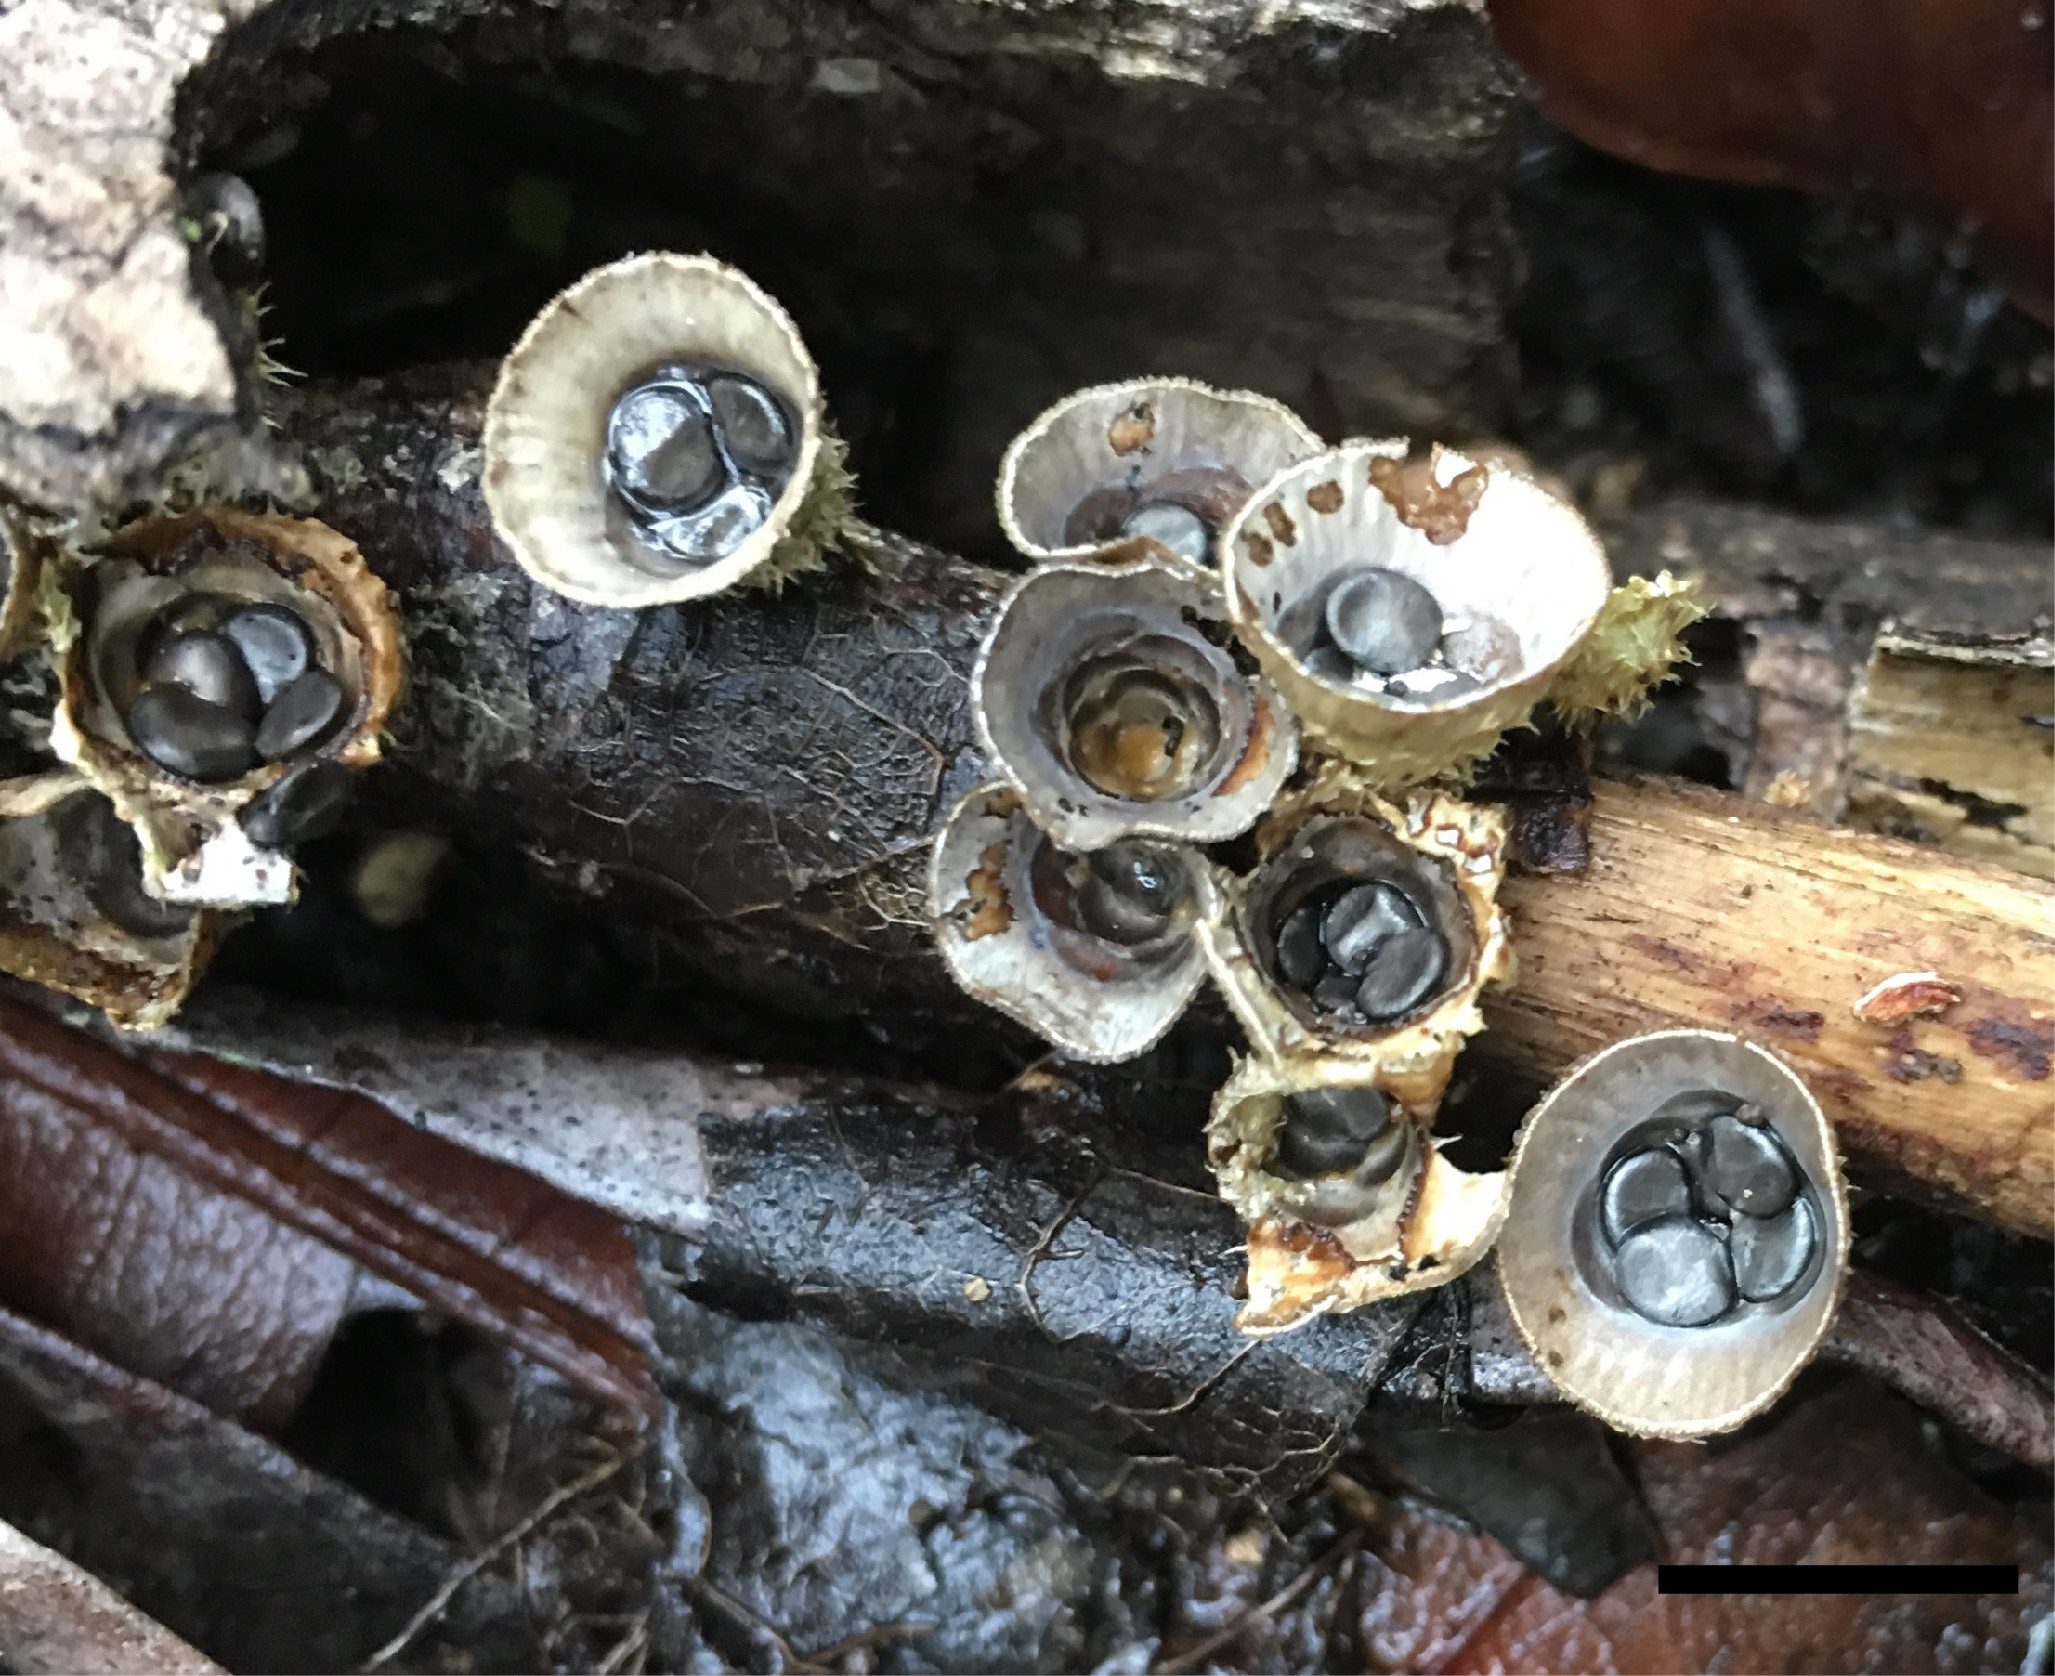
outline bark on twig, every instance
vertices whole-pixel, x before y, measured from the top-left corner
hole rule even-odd
[[[1959,860],[1916,845],[1841,832],[1738,800],[1667,785],[1598,785],[1590,811],[1591,866],[1581,877],[1510,880],[1505,890],[1521,966],[1517,984],[1486,999],[1492,1046],[1549,1079],[1575,1059],[1636,1031],[1687,1025],[1730,1029],[1773,1046],[1804,1074],[1835,1127],[1853,1175],[1869,1184],[1931,1198],[2045,1238],[2055,1224],[2055,891],[2017,872]],[[1879,1027],[1855,1018],[1853,1004],[1885,977],[1931,970],[1962,991],[1962,1000],[1936,1016]]]
[[[2055,805],[2048,716],[2054,655],[2045,547],[1934,531],[1909,531],[1885,522],[1813,519],[1713,501],[1679,498],[1616,519],[1604,529],[1621,572],[1668,568],[1698,580],[1717,615],[1742,630],[1739,681],[1705,700],[1712,709],[1753,706],[1753,738],[1744,740],[1736,779],[1759,797],[1781,773],[1802,778],[1804,808],[1869,830],[1936,842],[1956,852],[2048,876],[2055,871]]]
[[[1372,1425],[1434,1416],[1450,1403],[1535,1404],[1560,1396],[1518,1339],[1489,1266],[1466,1278],[1435,1379],[1396,1362],[1420,1306],[1403,1299],[1258,1346],[1239,1339],[1228,1324],[1237,1232],[1224,1206],[1182,1184],[1188,1135],[1154,1125],[1121,1093],[1049,1083],[1039,1095],[984,1099],[799,1074],[744,1073],[697,1055],[645,1054],[583,1065],[573,1086],[584,1123],[536,1130],[519,1162],[567,1191],[605,1205],[656,1203],[643,1187],[608,1183],[644,1173],[643,1151],[704,1158],[707,1167],[667,1197],[658,1222],[679,1237],[646,1242],[654,1278],[728,1312],[801,1316],[901,1350],[909,1377],[958,1389],[1028,1426],[1118,1454],[1169,1454],[1267,1485],[1305,1481],[1366,1400]],[[372,1066],[360,1088],[435,1134],[488,1146],[505,1125],[505,1092],[477,1068],[579,1062],[576,1045],[485,1030],[402,1033],[392,1019],[283,1005],[258,994],[205,997],[168,1037],[185,1046],[337,1086]],[[1822,1357],[1862,1370],[2012,1457],[2045,1470],[2052,1458],[2047,1387],[2031,1370],[1969,1329],[1943,1303],[1858,1271]],[[587,1126],[609,1137],[603,1159],[590,1150]]]
[[[704,116],[707,152],[733,139],[738,109],[763,132],[709,173],[744,208],[710,233],[687,185],[685,217],[634,220],[635,234],[754,243],[788,223],[789,268],[775,288],[810,330],[839,331],[864,355],[867,330],[948,354],[966,391],[942,445],[1002,445],[1007,431],[1064,388],[1201,349],[1200,376],[1296,391],[1311,379],[1360,426],[1401,413],[1432,415],[1444,428],[1475,422],[1500,367],[1497,271],[1510,270],[1496,180],[1515,105],[1512,79],[1474,6],[1338,7],[1308,0],[1046,4],[996,23],[986,6],[771,0],[695,13],[682,55],[673,11],[634,0],[596,10],[567,34],[557,9],[505,0],[340,0],[313,8],[244,0],[34,0],[0,23],[0,124],[11,144],[0,164],[0,489],[67,514],[142,496],[198,452],[214,481],[268,487],[254,321],[215,285],[182,223],[178,176],[263,132],[297,126],[329,89],[303,56],[347,37],[415,32],[440,63],[468,50],[461,27],[483,26],[488,60],[554,61],[660,78],[667,127],[704,91],[740,93]],[[901,229],[930,209],[952,216],[995,172],[1010,184],[992,233],[908,241]],[[1056,191],[1023,199],[1018,164],[1037,150]],[[911,146],[921,167],[880,172],[869,161],[873,143]],[[1275,73],[1313,42],[1333,71],[1308,79]],[[1078,247],[1103,237],[1109,281],[1097,284]],[[1310,251],[1300,201],[1333,202]]]

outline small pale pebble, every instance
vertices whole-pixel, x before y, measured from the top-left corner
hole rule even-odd
[[[1123,535],[1152,539],[1173,553],[1195,562],[1204,563],[1211,550],[1213,532],[1204,519],[1187,507],[1169,502],[1144,502],[1122,520],[1120,530]]]
[[[1776,1133],[1767,1126],[1748,1123],[1733,1114],[1714,1117],[1707,1126],[1703,1173],[1705,1184],[1734,1210],[1761,1218],[1777,1217],[1792,1203],[1798,1192],[1797,1168]]]
[[[254,723],[260,707],[260,693],[234,643],[220,634],[195,630],[168,635],[157,641],[140,672],[144,685],[175,685],[212,704],[224,707]]]
[[[1355,994],[1355,1005],[1367,1018],[1385,1023],[1414,1011],[1429,999],[1441,982],[1447,965],[1447,950],[1439,935],[1424,925],[1386,938],[1378,947]]]
[[[1788,1294],[1806,1272],[1817,1244],[1816,1222],[1809,1203],[1801,1196],[1776,1217],[1737,1216],[1732,1223],[1731,1252],[1741,1296],[1752,1301],[1770,1301]]]
[[[293,766],[243,810],[238,821],[253,843],[266,848],[281,849],[317,838],[333,830],[348,807],[353,788],[350,772],[331,758],[311,758]]]
[[[1347,573],[1328,596],[1324,615],[1330,639],[1361,668],[1388,676],[1421,667],[1442,634],[1442,612],[1431,591],[1399,571],[1367,566]]]
[[[1352,887],[1329,906],[1321,922],[1321,937],[1328,958],[1344,972],[1360,977],[1384,942],[1391,936],[1418,928],[1422,919],[1409,901],[1392,885],[1378,882]]]
[[[743,470],[763,477],[774,477],[791,467],[796,451],[790,423],[778,399],[754,380],[735,374],[718,374],[707,378],[705,388],[721,438],[733,462]]]
[[[1617,1162],[1607,1174],[1600,1193],[1600,1220],[1605,1239],[1616,1244],[1643,1224],[1665,1216],[1688,1214],[1693,1200],[1686,1168],[1679,1156],[1665,1148],[1653,1147],[1631,1155]]]

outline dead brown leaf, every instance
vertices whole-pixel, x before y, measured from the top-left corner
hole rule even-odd
[[[626,1234],[615,1220],[528,1175],[419,1132],[366,1098],[195,1055],[120,1052],[19,1002],[0,1001],[0,1304],[27,1312],[93,1351],[225,1413],[261,1426],[280,1424],[295,1407],[344,1311],[359,1267],[511,1345],[606,1399],[646,1410],[655,1402],[648,1366],[651,1331]]]
[[[2054,1576],[2048,1533],[1990,1500],[1939,1460],[1923,1441],[1917,1412],[1868,1382],[1851,1378],[1789,1403],[1764,1430],[1723,1446],[1640,1442],[1630,1447],[1643,1494],[1670,1563],[1972,1562],[2018,1564],[2023,1579],[2018,1597],[1660,1595],[1654,1565],[1640,1566],[1594,1600],[1581,1601],[1551,1589],[1491,1539],[1416,1510],[1396,1509],[1372,1535],[1358,1637],[1368,1668],[1457,1673],[1543,1670],[1557,1673],[1874,1671],[1946,1672],[2020,1668],[2027,1652],[2026,1613],[2047,1610]]]

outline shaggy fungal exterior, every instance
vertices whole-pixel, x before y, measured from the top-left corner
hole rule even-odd
[[[952,810],[933,852],[928,883],[938,947],[954,979],[970,994],[1038,1033],[1076,1059],[1107,1064],[1135,1057],[1156,1043],[1182,1013],[1204,978],[1205,965],[1193,929],[1215,905],[1216,887],[1211,866],[1194,851],[1149,840],[1125,839],[1086,855],[1062,850],[1028,818],[1017,790],[997,781],[975,788]]]
[[[1242,1061],[1214,1099],[1208,1126],[1208,1156],[1224,1197],[1248,1223],[1246,1301],[1236,1321],[1250,1336],[1270,1336],[1380,1299],[1441,1285],[1472,1267],[1489,1248],[1507,1212],[1507,1174],[1464,1172],[1445,1160],[1429,1132],[1433,1104],[1411,1105],[1393,1089],[1407,1079],[1390,1077],[1372,1062],[1305,1055],[1277,1060],[1256,1055]]]
[[[539,583],[584,604],[634,608],[705,597],[744,582],[772,587],[818,566],[850,513],[850,487],[841,444],[827,432],[817,370],[789,316],[746,275],[709,257],[653,254],[627,258],[584,276],[543,310],[506,358],[490,400],[483,437],[483,489],[498,532],[524,570]]]
[[[1462,1042],[1483,1027],[1479,992],[1514,972],[1508,929],[1495,904],[1508,842],[1503,816],[1436,787],[1483,756],[1551,690],[1576,715],[1629,710],[1683,651],[1675,635],[1697,608],[1668,577],[1613,592],[1604,553],[1573,509],[1508,468],[1388,440],[1326,450],[1277,403],[1179,381],[1147,381],[1080,391],[1043,415],[1010,445],[996,491],[1006,534],[1038,566],[1001,605],[973,675],[973,706],[985,749],[1005,777],[966,796],[938,838],[928,887],[939,946],[959,984],[1080,1059],[1123,1060],[1159,1040],[1209,971],[1254,1049],[1212,1103],[1207,1148],[1222,1194],[1248,1224],[1247,1302],[1237,1324],[1257,1337],[1459,1276],[1489,1249],[1508,1212],[1510,1173],[1471,1174],[1448,1164],[1430,1131]],[[1719,1249],[1725,1281],[1658,1247],[1703,1240],[1656,1218],[1617,1227],[1605,1257],[1655,1316],[1781,1299],[1818,1245],[1807,1201],[1749,1221]],[[1237,837],[1265,816],[1247,877],[1213,869],[1196,848]],[[1269,680],[1250,680],[1207,628],[1223,615]],[[1290,793],[1301,718],[1316,749],[1306,783]]]
[[[1294,462],[1319,452],[1323,443],[1295,414],[1271,398],[1175,378],[1134,380],[1079,390],[1042,413],[1012,441],[1003,458],[996,493],[999,521],[1012,545],[1036,562],[1115,561],[1147,556],[1211,567],[1215,540],[1257,486]]]
[[[1030,818],[1067,850],[1089,851],[1131,836],[1186,843],[1215,843],[1244,833],[1262,816],[1297,763],[1297,729],[1267,682],[1244,674],[1206,626],[1220,623],[1218,596],[1209,576],[1184,562],[1149,558],[1116,564],[1055,563],[1031,573],[1007,596],[987,636],[971,680],[974,716],[989,756],[1020,796]]]
[[[108,798],[72,774],[60,773],[9,786],[0,804],[0,894],[0,970],[85,1001],[120,1026],[151,1029],[171,1019],[210,957],[222,926],[219,914],[164,903],[143,890],[140,847],[133,829],[115,811]]]
[[[1429,1120],[1464,1040],[1484,1026],[1477,999],[1487,983],[1511,981],[1513,960],[1507,925],[1495,902],[1505,865],[1506,828],[1498,810],[1469,805],[1444,793],[1416,793],[1401,807],[1376,796],[1349,765],[1328,762],[1306,789],[1283,799],[1257,835],[1262,859],[1254,872],[1223,889],[1220,913],[1199,928],[1210,969],[1258,1054],[1279,1061],[1303,1057],[1374,1067],[1379,1085]],[[1372,991],[1382,1005],[1365,1009],[1364,996]]]
[[[121,529],[63,583],[56,636],[62,659],[62,692],[52,731],[52,749],[85,786],[103,793],[139,840],[143,887],[152,897],[183,906],[237,907],[290,900],[294,871],[282,848],[317,835],[342,812],[351,773],[379,759],[381,730],[403,679],[398,619],[384,587],[349,540],[320,523],[215,507],[181,517],[145,519]]]
[[[1227,526],[1218,545],[1227,608],[1236,631],[1291,705],[1312,744],[1350,760],[1380,789],[1396,789],[1458,772],[1488,754],[1506,728],[1522,723],[1597,620],[1611,584],[1604,552],[1577,512],[1523,475],[1436,447],[1425,460],[1411,461],[1403,440],[1357,441],[1294,464],[1264,484]]]
[[[1831,1324],[1846,1267],[1849,1233],[1845,1191],[1829,1125],[1804,1083],[1768,1049],[1721,1031],[1675,1030],[1633,1038],[1603,1050],[1573,1070],[1528,1116],[1511,1162],[1511,1203],[1497,1258],[1517,1330],[1566,1397],[1622,1431],[1671,1438],[1696,1438],[1734,1429],[1770,1405],[1810,1359]]]
[[[1430,1132],[1458,1051],[1483,1024],[1478,998],[1485,984],[1512,977],[1511,943],[1495,897],[1504,869],[1505,828],[1499,814],[1440,793],[1416,793],[1403,808],[1380,799],[1347,764],[1324,763],[1309,788],[1283,800],[1257,836],[1262,858],[1254,873],[1223,885],[1220,913],[1199,928],[1211,971],[1255,1048],[1213,1100],[1207,1153],[1224,1197],[1248,1223],[1246,1304],[1237,1323],[1259,1337],[1456,1277],[1488,1251],[1507,1210],[1507,1175],[1463,1172],[1444,1159]]]

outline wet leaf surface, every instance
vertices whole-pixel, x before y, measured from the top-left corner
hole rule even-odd
[[[124,1054],[28,1005],[0,999],[0,1147],[5,1147],[6,1239],[0,1246],[0,1296],[135,1372],[162,1380],[212,1407],[262,1426],[280,1424],[300,1399],[364,1272],[515,1343],[615,1402],[648,1404],[647,1320],[620,1225],[531,1176],[415,1131],[361,1095],[293,1083],[222,1061],[162,1052]]]
[[[428,1595],[459,1556],[451,1546],[187,1399],[111,1366],[20,1317],[0,1314],[1,1517],[85,1566],[143,1609],[231,1669],[286,1672],[351,1670]],[[508,1584],[494,1576],[472,1586],[405,1668],[431,1668],[453,1656],[507,1671],[537,1669],[537,1648]]]
[[[1527,1568],[1562,1593],[1580,1598],[1594,1597],[1631,1568],[1655,1557],[1654,1536],[1634,1486],[1617,1464],[1606,1429],[1584,1415],[1566,1411],[1530,1410],[1498,1429],[1406,1430],[1371,1428],[1359,1446],[1399,1484],[1468,1519],[1503,1544]]]
[[[1401,1511],[1368,1545],[1378,1570],[1360,1614],[1361,1646],[1370,1668],[1465,1672],[1547,1669],[1556,1672],[2017,1670],[2026,1658],[2030,1628],[2050,1612],[2051,1560],[2045,1505],[2016,1513],[1984,1496],[1937,1457],[1914,1410],[1863,1381],[1845,1379],[1805,1389],[1741,1438],[1712,1446],[1634,1442],[1627,1452],[1667,1563],[2003,1563],[2021,1567],[2020,1597],[1868,1596],[1661,1596],[1652,1565],[1643,1564],[1590,1602],[1562,1594],[1518,1563],[1498,1542],[1425,1514]]]

